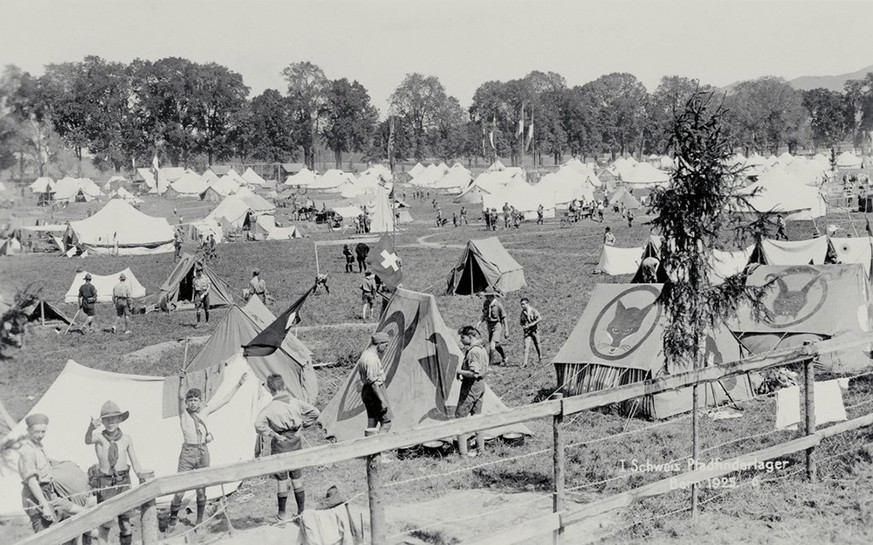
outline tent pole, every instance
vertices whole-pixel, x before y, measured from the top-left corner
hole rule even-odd
[[[318,255],[318,246],[317,241],[314,245],[315,255],[316,275],[320,274],[319,262]]]
[[[40,317],[41,325],[45,327],[45,314],[44,305],[45,305],[44,301],[40,301]]]

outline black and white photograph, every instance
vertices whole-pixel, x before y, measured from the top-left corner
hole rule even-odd
[[[6,0],[0,37],[0,543],[12,545],[772,545],[873,544],[873,0]]]

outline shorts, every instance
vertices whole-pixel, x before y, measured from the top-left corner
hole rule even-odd
[[[130,489],[131,485],[129,470],[128,471],[118,472],[112,475],[106,475],[98,472],[94,475],[90,475],[90,483],[95,492],[98,504],[106,501]],[[120,527],[129,525],[130,518],[134,516],[134,511],[132,510],[119,514],[117,517]],[[111,527],[113,521],[107,521],[101,526],[107,529]]]
[[[187,444],[183,444],[180,452],[177,469],[177,472],[184,472],[202,468],[210,467],[210,453],[206,444],[199,445]]]
[[[271,454],[278,454],[290,452],[302,449],[302,439],[294,432],[289,431],[281,434],[286,439],[280,442],[277,438],[273,438],[271,442]],[[278,480],[300,479],[303,473],[302,469],[295,469],[297,470],[285,471],[273,474],[273,477]]]
[[[47,520],[42,517],[40,505],[27,486],[24,486],[22,490],[22,505],[31,523],[32,528],[35,533],[45,529],[52,525],[54,521]],[[59,521],[69,517],[74,506],[70,500],[58,497],[52,482],[40,483],[43,494],[53,507],[55,512],[55,516]]]
[[[96,307],[94,306],[83,306],[82,309],[83,313],[87,316],[93,317],[96,313]]]
[[[391,422],[393,416],[388,405],[385,391],[382,385],[367,384],[362,387],[361,394],[362,400],[366,409],[368,419],[373,419],[383,424],[387,424]]]
[[[362,300],[367,304],[371,306],[374,304],[375,298],[375,294],[374,294],[370,292],[363,292],[362,295]]]
[[[481,414],[485,389],[484,379],[463,379],[461,385],[458,404],[456,408],[455,417],[462,418],[471,415],[476,415]]]
[[[208,310],[209,306],[209,294],[202,295],[198,292],[195,292],[193,301],[194,303],[195,309],[204,308]]]
[[[532,326],[534,327],[523,328],[523,338],[532,338],[537,336],[538,332],[538,326]]]
[[[488,337],[488,341],[498,343],[503,339],[503,325],[500,321],[494,322],[488,321],[487,324]]]
[[[125,302],[116,304],[115,309],[118,317],[122,317],[130,314],[129,303],[128,305],[127,299],[123,301]]]

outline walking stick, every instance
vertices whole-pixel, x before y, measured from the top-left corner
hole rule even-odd
[[[69,331],[72,326],[75,322],[81,310],[81,308],[79,308],[73,318],[68,325],[68,326],[64,333],[66,335]]]

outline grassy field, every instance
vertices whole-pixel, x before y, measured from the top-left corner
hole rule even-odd
[[[754,484],[751,475],[740,475],[737,489],[703,489],[702,519],[693,525],[681,510],[688,506],[687,493],[679,491],[644,502],[609,518],[610,543],[789,543],[800,539],[869,544],[873,530],[873,453],[869,433],[857,432],[826,441],[819,449],[822,482],[811,484],[792,472],[802,466],[802,457],[790,457],[789,471],[762,477],[777,479]],[[514,331],[507,351],[511,366],[495,368],[488,382],[510,407],[533,402],[556,389],[554,368],[548,363],[573,330],[596,282],[626,282],[628,278],[595,276],[604,224],[587,220],[566,228],[553,219],[541,227],[527,222],[517,231],[496,232],[510,253],[525,267],[528,288],[505,298]],[[189,335],[207,335],[210,328],[193,330],[193,312],[155,313],[135,317],[132,336],[57,334],[51,329],[32,328],[24,345],[0,366],[0,395],[14,418],[22,418],[50,385],[68,359],[99,369],[162,376],[176,373],[182,360],[182,344],[143,361],[125,358],[125,354]],[[575,500],[583,501],[618,492],[667,476],[663,473],[630,471],[630,460],[661,462],[685,458],[690,451],[690,417],[685,415],[658,422],[625,418],[605,412],[586,412],[568,423],[568,486]],[[485,488],[509,494],[527,491],[545,494],[537,509],[548,509],[552,475],[550,422],[540,421],[530,425],[535,434],[523,447],[494,446],[478,459],[415,457],[386,465],[389,506],[426,501],[463,490]],[[408,199],[415,222],[397,235],[398,253],[404,262],[404,287],[433,294],[450,329],[479,320],[480,298],[444,296],[446,278],[467,240],[491,236],[477,217],[470,226],[436,228],[430,202]],[[338,239],[343,235],[303,224],[309,237],[300,240],[219,245],[222,260],[215,268],[239,295],[254,267],[259,267],[275,300],[269,307],[277,314],[311,285],[315,270],[315,244]],[[5,292],[31,284],[49,301],[61,303],[78,267],[103,275],[129,267],[152,294],[172,270],[172,254],[129,257],[90,257],[84,260],[37,254],[0,258],[0,284]],[[788,440],[798,432],[772,432],[774,408],[772,396],[742,402],[743,418],[728,420],[701,419],[701,438],[705,456],[725,458]],[[304,326],[360,322],[359,274],[344,274],[341,246],[322,245],[318,249],[319,268],[330,275],[331,293],[310,298],[302,312]],[[343,364],[318,370],[321,392],[316,405],[325,406],[366,344],[370,329],[353,327],[342,329],[302,329],[298,337],[313,350],[317,361]],[[248,480],[227,502],[234,528],[249,528],[269,523],[276,510],[271,479]],[[339,482],[350,495],[365,493],[352,503],[366,505],[365,468],[360,460],[309,470],[305,480],[311,498],[322,496],[329,485]],[[543,314],[544,365],[521,369],[521,335],[516,323],[520,296],[525,294]],[[141,208],[148,213],[186,220],[204,216],[209,208],[198,201],[167,201],[151,199]],[[605,225],[611,225],[620,246],[641,246],[650,231],[639,216],[630,229],[620,217],[608,213]],[[873,380],[856,379],[845,400],[848,406],[873,399]],[[398,522],[389,534],[409,533],[434,543],[453,543],[451,532],[417,531]],[[863,231],[863,217],[840,212],[821,223],[838,225],[848,232]],[[30,533],[21,520],[0,525],[0,542],[11,542]],[[789,223],[789,237],[806,239],[812,231],[811,223]],[[66,218],[82,217],[90,205],[78,204],[61,211]],[[442,211],[448,218],[461,207],[440,196]],[[219,536],[227,527],[218,517],[209,526],[210,535]],[[111,318],[109,305],[100,305],[97,316],[105,327]],[[870,404],[849,410],[850,418],[870,411]],[[317,433],[304,434],[310,445],[324,442]],[[43,214],[23,206],[15,214]],[[58,303],[72,317],[76,306]],[[210,324],[215,324],[225,311],[217,311]]]

